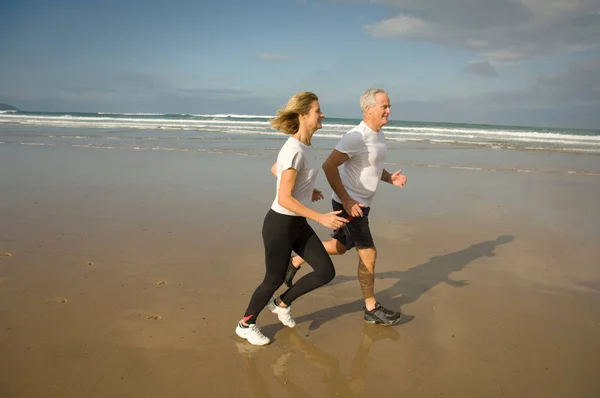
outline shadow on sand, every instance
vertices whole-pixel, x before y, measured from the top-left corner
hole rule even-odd
[[[380,273],[376,273],[376,279],[392,278],[398,280],[395,284],[381,291],[376,291],[377,299],[386,307],[396,310],[400,308],[405,304],[411,303],[417,300],[426,292],[442,282],[454,287],[462,287],[468,285],[470,281],[450,279],[450,274],[460,271],[468,264],[482,257],[491,257],[495,256],[494,250],[500,245],[510,243],[515,239],[513,235],[502,235],[495,239],[474,244],[462,250],[430,258],[428,262],[416,266],[404,271],[392,271]],[[321,325],[344,315],[361,311],[365,303],[360,299],[348,303],[324,309],[294,318],[297,323],[310,322],[309,330],[317,330]],[[354,276],[339,275],[328,285],[333,285],[358,279]],[[283,326],[278,325],[268,325],[261,329],[270,335],[274,335]],[[405,314],[399,324],[409,323],[415,317]]]

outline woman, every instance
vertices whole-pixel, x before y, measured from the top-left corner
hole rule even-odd
[[[270,339],[264,336],[256,324],[257,317],[265,306],[276,315],[285,326],[294,327],[295,322],[290,313],[290,306],[295,299],[331,281],[336,274],[331,260],[319,238],[307,222],[307,218],[334,230],[344,225],[348,221],[338,216],[339,211],[322,214],[307,207],[313,198],[323,198],[319,191],[313,189],[319,168],[312,155],[311,139],[315,131],[321,128],[324,116],[321,111],[317,96],[310,92],[300,92],[291,97],[286,106],[277,112],[277,116],[271,122],[272,127],[290,136],[279,152],[277,160],[272,169],[277,174],[277,189],[275,199],[264,220],[262,233],[265,248],[266,272],[263,282],[258,286],[252,296],[244,317],[239,322],[236,329],[236,334],[254,345],[264,345],[270,343]],[[300,279],[290,288],[277,298],[272,296],[283,283],[292,250],[306,260],[314,270]]]

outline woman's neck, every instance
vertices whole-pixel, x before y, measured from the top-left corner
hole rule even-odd
[[[312,145],[311,144],[311,140],[312,134],[307,130],[301,126],[298,131],[295,134],[291,135],[302,143],[308,146]]]

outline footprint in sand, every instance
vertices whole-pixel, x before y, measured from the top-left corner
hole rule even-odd
[[[125,318],[133,321],[142,320],[149,320],[156,321],[162,319],[162,316],[158,314],[148,310],[144,310],[140,309],[138,310],[133,310],[127,311],[126,315],[125,313]]]
[[[12,255],[12,253],[6,252],[0,252],[0,257],[11,257]]]
[[[52,303],[62,304],[67,303],[67,299],[63,297],[57,297],[47,300]]]
[[[93,261],[89,261],[85,264],[88,266],[94,266],[95,262]]]
[[[167,283],[166,281],[160,280],[159,281],[155,281],[155,284],[159,286],[162,285],[166,285]]]

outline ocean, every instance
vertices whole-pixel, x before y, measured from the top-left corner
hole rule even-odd
[[[286,136],[270,127],[268,115],[204,114],[103,113],[0,111],[0,145],[59,146],[77,148],[190,151],[263,156],[275,156]],[[388,163],[401,165],[527,172],[556,172],[574,174],[600,175],[600,130],[589,130],[464,124],[391,121],[384,128],[389,150]],[[361,121],[356,119],[325,118],[323,128],[314,134],[313,144],[323,159],[342,135]]]

